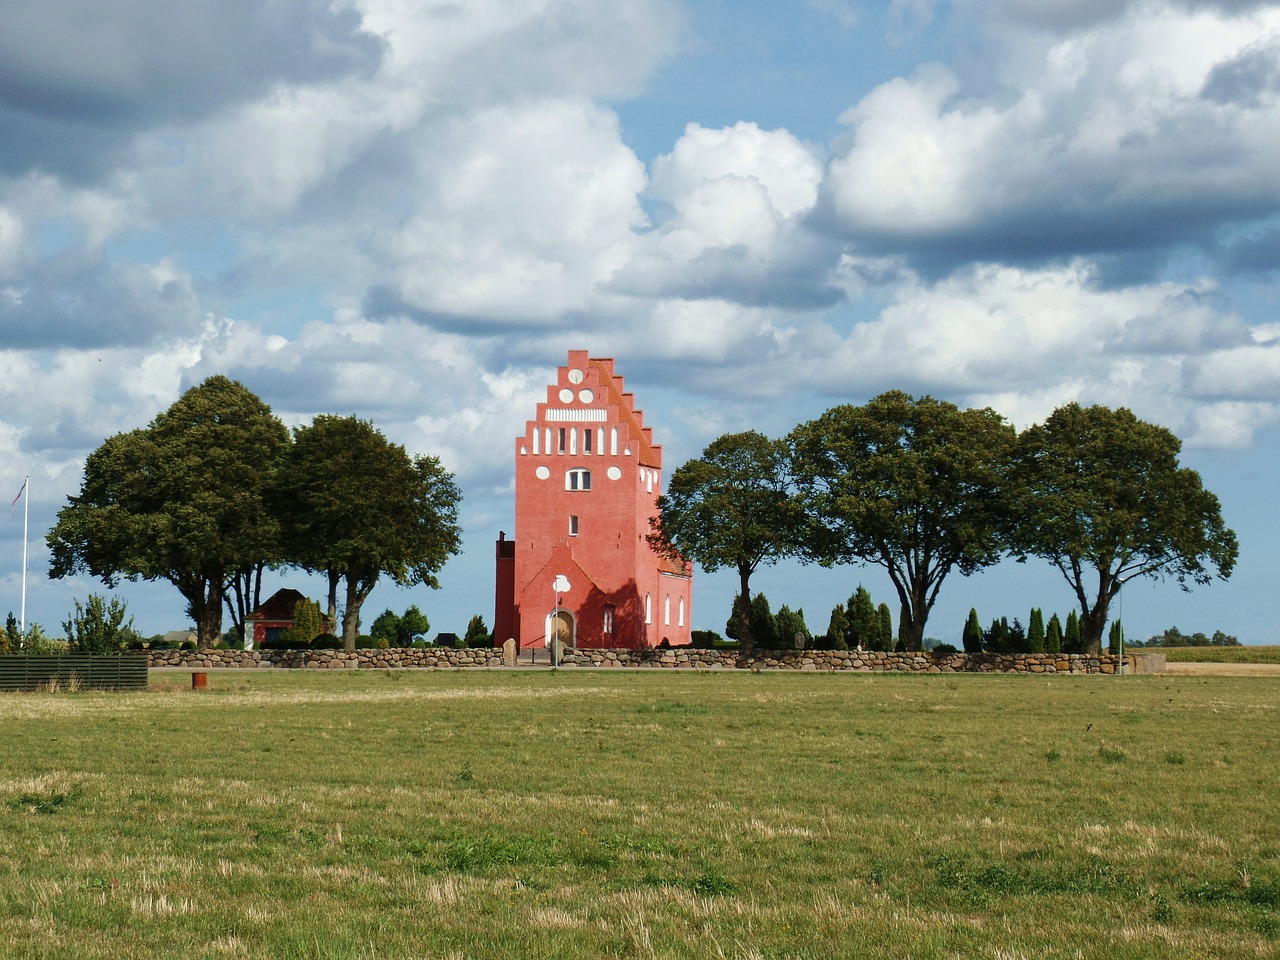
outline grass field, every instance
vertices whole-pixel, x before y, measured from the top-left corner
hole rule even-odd
[[[1152,652],[1164,653],[1168,662],[1211,663],[1253,663],[1280,664],[1280,646],[1241,646],[1237,647],[1190,647],[1152,648]]]
[[[0,955],[7,957],[799,957],[992,958],[1274,957],[1280,954],[1280,753],[1275,742],[1280,679],[942,676],[633,672],[510,673],[226,672],[211,674],[208,692],[191,693],[186,674],[164,675],[148,693],[0,695]]]

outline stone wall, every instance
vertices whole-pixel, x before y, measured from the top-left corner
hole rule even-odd
[[[1111,674],[1116,672],[1118,658],[1111,655],[1091,656],[1058,654],[973,654],[890,653],[863,651],[759,651],[749,659],[734,652],[682,648],[678,649],[622,650],[582,650],[565,652],[560,663],[567,667],[623,667],[725,669],[889,672],[954,673],[970,672],[1048,674],[1056,673]],[[1125,672],[1145,672],[1135,668],[1135,657],[1126,656]]]
[[[1115,674],[1118,658],[1106,654],[1096,657],[1060,654],[968,654],[894,653],[851,651],[759,651],[749,659],[736,652],[682,648],[635,650],[565,650],[560,661],[565,668],[731,669],[940,673]],[[209,668],[398,669],[412,668],[445,669],[503,666],[502,649],[394,648],[347,651],[257,651],[218,650],[150,652],[150,667]],[[1157,668],[1152,657],[1126,655],[1125,673],[1163,672],[1163,656]],[[547,661],[539,660],[538,666],[548,666]]]
[[[388,649],[363,649],[350,652],[339,650],[251,650],[150,651],[150,667],[155,668],[171,667],[192,668],[250,668],[377,669],[428,668],[445,669],[502,666],[502,652],[500,648],[455,649],[443,648],[392,648]]]

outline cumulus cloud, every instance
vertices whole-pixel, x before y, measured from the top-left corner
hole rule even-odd
[[[1238,446],[1250,442],[1254,430],[1274,416],[1280,372],[1274,343],[1261,344],[1246,323],[1214,301],[1212,285],[1164,282],[1110,290],[1097,284],[1093,269],[1084,260],[1061,268],[1030,269],[990,265],[961,270],[944,280],[898,286],[894,300],[872,320],[856,324],[840,341],[815,339],[809,347],[809,379],[836,394],[856,385],[869,393],[896,387],[994,405],[1021,426],[1043,419],[1054,407],[1070,400],[1132,406],[1143,416],[1184,430],[1203,446]],[[1259,401],[1233,432],[1207,430],[1207,409],[1225,398]]]
[[[19,172],[35,167],[78,178],[100,171],[115,158],[132,132],[176,119],[197,117],[259,96],[279,83],[307,83],[376,67],[383,45],[362,29],[358,13],[320,0],[179,0],[166,6],[163,15],[141,0],[47,3],[19,0],[6,6],[5,29],[0,35],[0,126],[9,132],[0,151],[0,171]]]
[[[937,64],[879,86],[842,117],[850,134],[829,165],[828,196],[843,229],[868,251],[903,251],[942,268],[975,258],[1021,262],[1078,253],[1111,254],[1190,244],[1212,247],[1219,229],[1270,217],[1278,208],[1280,173],[1271,159],[1280,143],[1280,99],[1271,93],[1272,77],[1260,66],[1271,46],[1257,40],[1280,32],[1280,8],[1262,8],[1228,15],[1215,10],[1186,11],[1149,6],[1110,27],[1050,40],[1039,56],[1008,57],[997,93],[970,91],[955,71]]]
[[[732,300],[743,304],[817,308],[835,302],[840,294],[826,279],[840,252],[832,243],[808,230],[805,219],[816,203],[823,170],[815,151],[785,130],[764,131],[753,123],[742,122],[728,128],[710,129],[690,123],[670,154],[655,158],[647,196],[663,203],[666,214],[656,228],[639,239],[633,259],[619,271],[611,287],[634,294]]]

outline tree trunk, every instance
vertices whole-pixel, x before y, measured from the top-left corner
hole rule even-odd
[[[346,591],[346,603],[342,621],[342,635],[344,651],[355,651],[358,636],[359,614],[363,599],[360,595],[357,578],[349,572],[347,576]]]
[[[741,652],[745,656],[751,656],[754,651],[754,645],[751,633],[750,622],[750,592],[749,588],[750,568],[739,565],[740,587],[739,639]]]
[[[1085,653],[1090,656],[1099,656],[1101,649],[1102,639],[1108,616],[1108,598],[1104,596],[1099,598],[1092,611],[1081,616],[1080,625],[1084,649]]]
[[[202,596],[199,604],[192,604],[192,613],[196,620],[198,649],[207,649],[217,642],[221,634],[223,595],[222,575],[217,575],[209,578],[206,582],[206,593]]]
[[[326,573],[328,584],[328,603],[326,632],[334,632],[338,626],[336,598],[340,574],[335,568],[327,568]]]

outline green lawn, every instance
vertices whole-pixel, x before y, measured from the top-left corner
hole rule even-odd
[[[273,672],[215,672],[208,692],[191,693],[185,673],[152,680],[169,688],[134,694],[0,695],[0,955],[8,957],[794,957],[993,958],[1274,957],[1280,955],[1280,755],[1276,742],[1280,678],[927,676],[646,672],[477,673]]]

